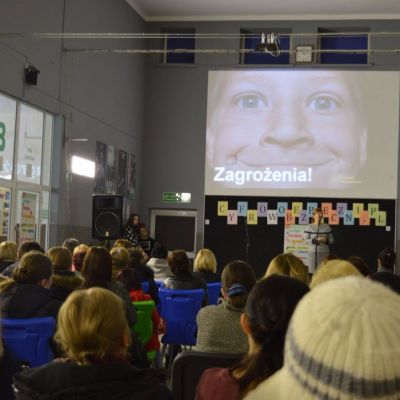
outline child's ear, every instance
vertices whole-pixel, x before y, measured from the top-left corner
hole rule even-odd
[[[240,319],[240,324],[243,331],[246,335],[249,335],[250,333],[250,329],[248,319],[245,313],[242,313]]]

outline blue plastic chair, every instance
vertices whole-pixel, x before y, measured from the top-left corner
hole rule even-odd
[[[180,349],[180,345],[192,346],[196,344],[197,328],[196,316],[202,305],[205,295],[204,289],[184,290],[180,290],[168,289],[161,286],[158,292],[161,304],[161,314],[166,322],[166,333],[162,339],[163,346],[162,351],[162,359],[168,347],[168,359],[166,365],[169,377],[170,375],[173,358]]]
[[[208,300],[208,304],[211,305],[217,305],[219,297],[220,297],[221,286],[221,282],[215,282],[211,283],[207,283]]]
[[[149,281],[142,281],[141,283],[141,287],[144,293],[148,293],[149,291]]]
[[[47,363],[54,359],[54,355],[50,345],[52,337],[55,331],[56,322],[54,318],[50,317],[45,317],[41,318],[19,319],[1,318],[2,332],[2,336],[5,346],[13,357],[16,360],[22,364],[32,367],[36,367]]]
[[[164,344],[187,345],[191,346],[196,344],[197,327],[196,316],[201,307],[206,293],[203,289],[185,290],[176,290],[160,287],[159,292],[159,297],[162,305],[161,312],[162,317],[166,320],[167,331],[162,340]]]

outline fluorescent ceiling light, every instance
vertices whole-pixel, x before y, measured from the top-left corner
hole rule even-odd
[[[72,173],[79,175],[88,177],[93,178],[95,177],[95,164],[93,161],[73,155],[72,158],[71,169]]]

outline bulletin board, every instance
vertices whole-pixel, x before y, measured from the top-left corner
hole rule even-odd
[[[292,225],[308,225],[311,221],[312,210],[316,207],[321,207],[324,211],[324,222],[330,223],[335,243],[330,247],[330,251],[343,259],[353,255],[361,256],[368,264],[372,271],[376,270],[377,254],[384,248],[389,246],[395,247],[396,200],[289,197],[217,196],[205,196],[204,247],[212,249],[217,256],[219,272],[230,261],[237,259],[247,260],[254,268],[258,277],[263,275],[270,260],[284,251],[285,231],[285,226]]]

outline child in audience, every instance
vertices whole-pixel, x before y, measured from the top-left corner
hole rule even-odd
[[[245,400],[263,400],[267,399],[280,400],[294,399],[305,400],[333,399],[338,400],[362,399],[375,400],[396,400],[400,398],[400,342],[398,336],[400,329],[400,296],[389,289],[368,279],[354,276],[334,279],[313,289],[300,302],[293,315],[286,336],[283,368],[248,394]]]
[[[16,396],[17,400],[38,400],[46,398],[69,399],[86,399],[107,400],[111,399],[128,400],[135,398],[141,399],[168,400],[172,399],[172,395],[154,371],[149,369],[139,369],[130,365],[127,355],[127,351],[130,341],[130,331],[126,321],[123,302],[120,298],[108,290],[101,288],[86,289],[72,293],[60,310],[59,320],[56,335],[56,339],[69,357],[66,359],[50,363],[41,367],[23,371],[15,376],[14,383],[17,391]]]
[[[142,290],[140,276],[137,270],[133,269],[125,268],[120,271],[117,275],[116,280],[121,282],[129,292],[132,301],[135,302],[154,300],[149,294],[147,294]],[[156,350],[158,353],[160,349],[160,344],[159,340],[158,335],[165,333],[165,328],[163,319],[160,316],[156,308],[155,307],[152,314],[153,330],[153,334],[149,342],[145,344],[146,351]]]
[[[120,271],[128,266],[129,260],[129,252],[126,248],[122,247],[113,247],[110,252],[112,259],[112,280],[115,280],[117,275]]]
[[[87,253],[90,247],[84,244],[82,244],[74,248],[72,259],[72,270],[78,273],[76,274],[81,276],[81,272],[84,258]]]
[[[283,366],[283,350],[286,331],[293,312],[298,302],[309,290],[308,286],[299,280],[280,275],[274,275],[258,282],[251,291],[246,304],[245,310],[240,319],[241,327],[248,339],[249,347],[248,354],[237,364],[230,368],[212,368],[205,371],[200,379],[197,389],[197,400],[211,399],[216,400],[235,400],[243,398],[247,392],[253,389],[260,383]]]
[[[194,271],[193,275],[205,279],[206,283],[219,282],[221,281],[221,276],[217,272],[217,261],[214,253],[209,249],[204,248],[199,251],[196,256],[194,263]]]
[[[168,253],[167,249],[160,243],[156,242],[154,248],[151,253],[151,257],[146,265],[152,269],[154,274],[154,278],[157,280],[164,280],[172,276],[172,274],[167,261]]]
[[[347,276],[355,276],[359,277],[362,276],[358,269],[349,262],[344,260],[338,259],[334,259],[321,264],[317,269],[315,274],[313,275],[310,287],[313,288],[329,280]]]
[[[17,260],[18,252],[18,248],[16,242],[10,241],[5,241],[0,244],[0,273],[1,273],[10,265],[16,262]]]
[[[17,268],[13,271],[12,278],[0,284],[0,303],[4,318],[29,318],[50,316],[56,318],[62,301],[56,298],[49,289],[51,285],[53,276],[53,266],[49,258],[40,252],[32,251],[25,254],[21,259]]]
[[[267,268],[265,275],[266,278],[274,274],[279,274],[284,275],[295,278],[300,280],[308,285],[310,281],[309,279],[309,275],[307,266],[302,262],[302,260],[291,253],[284,253],[279,255],[272,259]]]
[[[245,262],[241,261],[234,261],[226,265],[222,273],[222,289],[223,299],[221,303],[217,305],[211,305],[200,310],[197,316],[198,332],[195,350],[199,351],[208,352],[246,353],[248,349],[248,342],[246,336],[242,331],[240,327],[240,317],[245,306],[248,295],[250,291],[256,283],[256,279],[253,268]]]
[[[82,286],[83,282],[83,279],[71,270],[72,262],[72,256],[69,250],[65,247],[57,246],[49,249],[46,254],[52,262],[54,270],[53,281],[50,289],[54,296],[64,302],[72,291]]]

